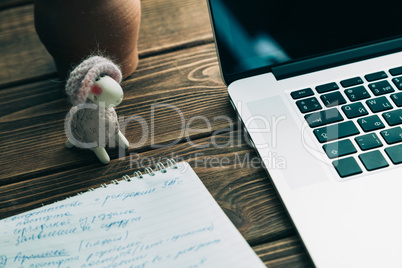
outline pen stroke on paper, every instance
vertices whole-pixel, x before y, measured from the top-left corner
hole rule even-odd
[[[53,215],[48,215],[54,220],[40,220],[33,218],[36,224],[14,229],[15,248],[26,248],[28,253],[21,251],[8,260],[10,264],[19,265],[25,267],[35,267],[56,266],[61,267],[76,263],[83,267],[108,266],[112,267],[125,266],[146,267],[150,265],[179,263],[184,259],[190,258],[194,261],[194,265],[204,264],[208,257],[200,255],[203,251],[220,243],[221,239],[215,237],[213,223],[209,222],[203,226],[190,229],[180,228],[186,231],[168,232],[162,236],[145,235],[134,228],[129,228],[130,223],[141,221],[141,215],[136,215],[135,209],[124,210],[114,212],[97,214],[90,217],[79,217],[78,222],[74,222],[74,215],[70,212],[64,221],[55,221]],[[57,237],[62,238],[63,243],[57,247],[47,248],[40,250],[31,250],[36,241],[41,240],[45,244]],[[85,239],[79,240],[78,238],[92,230],[99,232],[103,232],[101,238],[95,240],[91,235]],[[16,225],[22,225],[19,221]]]
[[[227,218],[193,171],[189,169],[186,174],[171,172],[171,174],[159,174],[148,179],[124,181],[74,197],[28,212],[5,219],[0,222],[0,267],[121,267],[212,267],[223,260],[239,265],[233,258],[222,258],[223,254],[231,254],[243,260],[242,253],[260,265],[260,261]]]
[[[155,187],[148,189],[140,191],[127,192],[107,195],[104,199],[102,206],[104,206],[107,202],[111,200],[115,200],[120,199],[118,200],[124,201],[128,199],[132,199],[137,197],[146,195],[150,195],[154,193],[165,189],[172,186],[180,184],[184,181],[177,177],[170,180],[164,181],[163,184],[159,185],[159,187]]]
[[[18,250],[12,255],[5,256],[4,265],[0,267],[11,267],[17,265],[23,267],[43,267],[48,266],[63,267],[78,264],[82,267],[107,266],[113,267],[124,266],[145,267],[155,265],[179,263],[190,256],[195,267],[207,262],[207,256],[199,255],[204,251],[219,244],[222,240],[214,236],[214,226],[212,222],[208,222],[203,225],[190,228],[183,226],[179,228],[179,224],[169,232],[160,232],[158,236],[141,232],[143,228],[141,221],[145,218],[154,216],[142,209],[137,209],[135,199],[139,199],[171,189],[182,184],[183,180],[175,177],[147,187],[141,187],[135,191],[130,191],[105,193],[99,196],[95,196],[91,202],[82,198],[80,201],[69,199],[62,203],[58,203],[21,215],[4,220],[8,225],[13,227],[11,234],[7,234],[7,238],[13,248]],[[60,245],[45,246],[55,241],[61,241]],[[91,205],[91,211],[84,211],[85,207]],[[162,223],[157,228],[165,229]],[[126,207],[121,206],[122,201],[126,203]],[[98,236],[91,235],[93,230]]]

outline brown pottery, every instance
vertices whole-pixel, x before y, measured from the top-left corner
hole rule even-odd
[[[101,54],[112,59],[121,67],[124,78],[133,73],[138,64],[138,55],[137,44],[139,32],[141,15],[140,0],[35,0],[34,12],[35,20],[35,27],[38,35],[41,41],[52,56],[55,62],[60,78],[65,79],[74,66],[90,55]]]

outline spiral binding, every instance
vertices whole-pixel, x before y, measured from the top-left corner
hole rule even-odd
[[[167,169],[176,169],[179,167],[174,159],[167,159],[165,164],[162,162],[158,162],[155,167],[155,170],[151,169],[150,167],[146,167],[144,170],[145,175],[140,171],[135,171],[133,174],[133,178],[143,179],[144,177],[144,175],[155,176],[156,171],[157,172],[166,173],[167,171]],[[130,176],[124,175],[123,178],[124,179]]]
[[[178,165],[176,161],[173,159],[167,159],[165,164],[162,162],[158,162],[155,167],[155,171],[149,167],[144,168],[144,173],[143,175],[141,171],[136,171],[134,172],[132,177],[131,178],[128,174],[123,175],[121,179],[125,181],[130,182],[135,178],[138,179],[142,179],[147,175],[152,176],[150,177],[155,176],[157,172],[166,173],[168,169],[178,169]],[[111,185],[118,185],[120,182],[116,179],[112,179],[108,185],[108,183],[104,183],[99,186],[99,188],[106,188],[110,186]],[[87,192],[91,192],[96,190],[96,188],[91,188],[87,190]],[[78,192],[76,195],[80,196],[86,193],[85,192]],[[72,196],[70,197],[65,198],[69,200]]]
[[[132,178],[142,179],[147,175],[152,176],[150,177],[155,176],[157,172],[166,173],[168,169],[175,169],[179,168],[177,162],[173,159],[167,159],[165,163],[163,162],[158,162],[155,167],[155,170],[149,167],[145,167],[144,170],[144,175],[141,171],[137,171],[133,172],[133,176],[131,177],[128,175],[123,175],[122,178],[123,180],[130,181],[132,180]],[[113,179],[112,183],[115,181]]]
[[[178,169],[178,165],[176,161],[173,159],[167,159],[165,164],[162,162],[158,162],[155,167],[155,170],[147,166],[144,170],[144,174],[140,171],[136,171],[134,172],[132,177],[131,178],[128,174],[123,175],[121,179],[125,181],[130,182],[134,179],[133,178],[139,179],[143,179],[145,175],[155,176],[157,172],[166,173],[168,169]],[[112,179],[108,185],[108,183],[104,183],[99,186],[101,188],[106,188],[111,185],[118,185],[120,182],[116,179]],[[95,188],[91,188],[87,190],[90,192],[95,191]],[[78,195],[82,195],[86,192],[80,192],[76,194]]]

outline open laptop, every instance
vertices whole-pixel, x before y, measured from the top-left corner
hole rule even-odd
[[[218,53],[222,77],[227,85],[231,102],[240,117],[253,145],[261,158],[316,267],[402,267],[402,56],[402,1],[392,0],[373,1],[351,0],[328,1],[270,0],[208,0],[209,9]]]

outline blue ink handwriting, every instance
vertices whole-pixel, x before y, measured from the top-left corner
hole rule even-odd
[[[181,178],[180,180],[178,177],[171,180],[168,180],[164,181],[164,183],[161,188],[164,188],[175,185],[180,184],[183,182]]]
[[[34,259],[39,259],[57,257],[62,257],[69,256],[65,249],[62,249],[58,250],[52,250],[40,253],[34,254],[26,255],[21,252],[20,252],[15,256],[14,261],[20,263],[21,265],[24,264],[25,261],[28,261]]]
[[[116,200],[121,199],[119,200],[124,201],[129,198],[134,198],[140,196],[148,195],[154,193],[156,190],[156,188],[150,188],[152,189],[142,191],[132,192],[128,192],[117,194],[107,195],[104,200],[102,204],[103,207],[109,199],[112,200]]]

